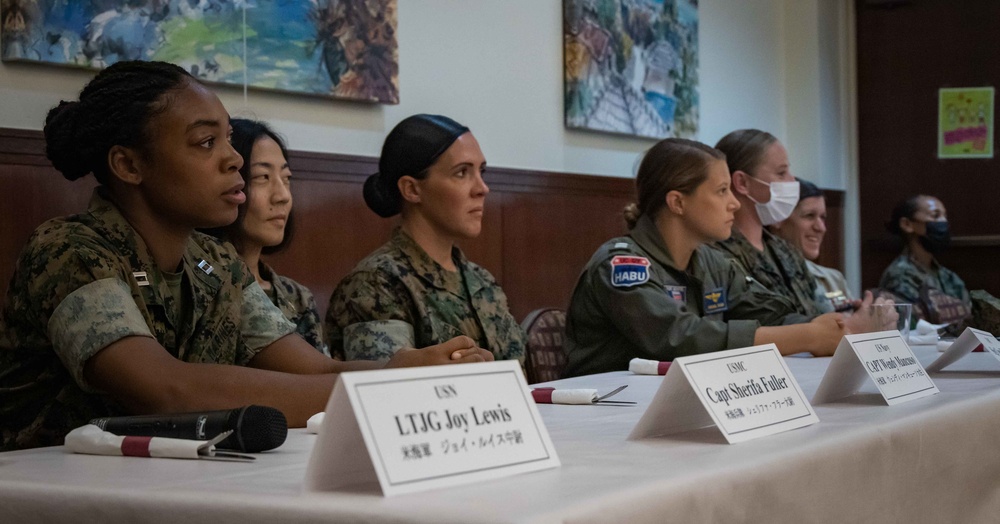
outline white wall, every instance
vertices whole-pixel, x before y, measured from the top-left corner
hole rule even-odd
[[[399,0],[400,105],[383,106],[253,91],[245,104],[241,89],[219,86],[216,90],[232,114],[266,119],[285,135],[293,149],[378,156],[385,133],[406,116],[419,112],[444,113],[472,128],[492,165],[611,176],[632,176],[638,155],[654,141],[563,128],[562,38],[562,0]],[[852,4],[851,0],[700,0],[700,53],[701,141],[712,144],[731,130],[754,126],[771,132],[787,144],[794,174],[829,188],[849,190],[845,221],[846,266],[848,278],[860,275],[858,224]],[[0,63],[0,127],[41,129],[46,112],[61,99],[74,99],[93,72],[30,64]]]
[[[272,122],[294,149],[377,156],[386,133],[399,120],[417,112],[445,113],[473,129],[492,165],[613,176],[632,176],[637,156],[654,141],[563,128],[562,44],[562,0],[399,0],[400,105],[383,106],[252,91],[246,104],[239,88],[217,87],[222,100],[234,115],[258,117]],[[788,145],[794,172],[827,188],[848,189],[853,175],[851,98],[853,91],[850,0],[701,0],[700,5],[700,57],[701,141],[711,144],[733,129],[753,127],[771,131]],[[28,64],[0,63],[0,127],[40,129],[47,110],[61,99],[74,99],[92,72]],[[856,207],[848,218],[848,246],[856,246]],[[848,248],[848,275],[859,273],[850,267],[858,249]]]
[[[494,165],[629,177],[637,154],[653,143],[648,140],[569,130],[563,127],[561,20],[561,0],[399,0],[400,105],[381,106],[251,91],[246,105],[240,89],[217,87],[228,109],[236,115],[254,115],[274,122],[295,149],[377,156],[384,135],[398,120],[417,112],[442,112],[472,127]],[[787,139],[797,163],[814,165],[820,158],[820,145],[830,125],[823,119],[821,104],[829,87],[818,66],[817,0],[702,0],[700,16],[701,139],[712,144],[729,131],[743,127],[760,127]],[[0,63],[0,126],[40,130],[45,112],[61,98],[73,98],[92,73],[44,66]],[[842,180],[818,178],[811,167],[802,174],[829,187],[844,188]],[[837,158],[836,148],[822,159]]]

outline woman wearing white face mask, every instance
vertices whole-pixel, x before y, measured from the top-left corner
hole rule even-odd
[[[787,152],[781,143],[770,133],[754,129],[733,131],[721,139],[715,147],[725,154],[732,179],[732,189],[742,207],[736,212],[732,237],[715,245],[720,251],[739,263],[745,271],[769,289],[792,302],[800,314],[811,316],[823,312],[822,306],[816,299],[816,285],[801,254],[787,242],[766,230],[765,226],[777,223],[789,217],[797,204],[799,195],[799,184],[790,172]]]

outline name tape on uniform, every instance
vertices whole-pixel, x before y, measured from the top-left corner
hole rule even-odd
[[[517,362],[504,361],[486,363],[342,373],[327,404],[326,413],[308,464],[305,486],[308,491],[330,491],[349,486],[379,486],[385,496],[467,484],[522,473],[557,467],[560,463]]]
[[[981,344],[985,352],[989,353],[1000,361],[1000,342],[992,333],[968,327],[965,330],[945,352],[931,364],[927,368],[927,372],[935,372],[939,371],[970,353]]]
[[[682,432],[715,425],[730,444],[744,441],[814,424],[819,420],[808,400],[795,380],[774,344],[763,345],[679,358],[674,360],[648,408],[629,436],[630,441]]]
[[[841,341],[812,400],[814,404],[828,403],[855,394],[868,378],[872,380],[889,406],[935,394],[939,391],[898,331],[894,330],[845,336]]]

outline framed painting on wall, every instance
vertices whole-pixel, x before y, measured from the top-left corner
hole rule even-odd
[[[564,85],[565,121],[567,127],[602,131],[654,138],[675,137],[693,138],[697,135],[699,112],[698,83],[698,0],[564,0]]]
[[[392,104],[398,103],[397,0],[0,0],[2,31],[0,52],[4,61],[27,61],[99,69],[121,60],[161,60],[179,64],[201,80],[214,83],[244,85],[255,88]]]

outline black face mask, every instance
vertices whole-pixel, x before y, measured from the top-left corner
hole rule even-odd
[[[950,243],[950,234],[948,222],[944,221],[935,221],[931,222],[926,222],[926,233],[918,238],[921,246],[930,253],[935,254],[940,253],[946,250]]]

